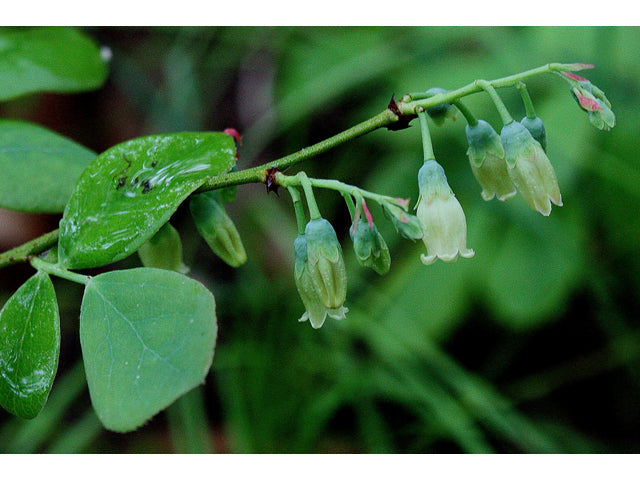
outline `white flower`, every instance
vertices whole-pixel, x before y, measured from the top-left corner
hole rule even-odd
[[[469,259],[476,252],[466,247],[466,237],[467,231],[465,215],[459,203],[448,184],[442,167],[434,160],[427,160],[419,171],[418,178],[420,193],[417,209],[417,216],[420,221],[423,232],[423,240],[427,249],[427,255],[421,254],[421,261],[426,265],[433,264],[438,258],[446,262],[456,261],[458,255]]]

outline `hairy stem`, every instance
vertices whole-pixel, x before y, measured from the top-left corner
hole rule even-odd
[[[58,239],[59,230],[56,229],[21,245],[15,248],[0,254],[0,268],[2,268],[18,263],[27,261],[31,255],[38,254],[55,245]]]

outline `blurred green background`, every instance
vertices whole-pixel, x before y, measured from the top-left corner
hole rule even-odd
[[[120,28],[85,29],[100,45],[109,46],[113,55],[109,80],[103,89],[84,95],[33,95],[0,105],[0,117],[26,119],[45,125],[98,152],[134,136],[171,131],[237,129],[243,136],[238,167],[242,168],[269,161],[332,135],[384,110],[391,96],[436,87],[454,89],[479,78],[497,78],[552,62],[585,62],[597,67],[582,73],[606,93],[617,116],[617,126],[609,133],[594,129],[559,77],[547,74],[527,82],[533,101],[547,128],[549,157],[556,169],[564,203],[546,218],[528,208],[519,196],[507,202],[484,202],[468,166],[463,118],[432,129],[435,153],[466,213],[473,259],[425,267],[418,259],[425,247],[399,238],[377,208],[372,213],[393,254],[391,272],[383,277],[356,264],[348,234],[348,212],[338,194],[319,192],[320,208],[341,237],[349,274],[348,315],[345,321],[328,320],[319,331],[297,321],[304,309],[292,281],[295,221],[287,192],[267,195],[263,185],[243,185],[229,211],[243,238],[250,260],[236,271],[215,257],[198,235],[184,207],[171,219],[182,235],[189,273],[213,291],[218,305],[219,341],[208,382],[192,396],[204,396],[206,411],[192,425],[219,452],[244,453],[372,452],[407,453],[483,452],[640,452],[640,327],[638,296],[640,277],[640,169],[637,164],[640,129],[632,118],[640,109],[640,29],[606,27],[463,27]],[[0,452],[104,452],[117,453],[186,451],[184,433],[171,408],[134,433],[123,435],[104,431],[91,408],[81,365],[77,328],[82,288],[59,279],[55,284],[61,310],[62,348],[59,375],[46,408],[34,421],[22,421],[0,411]],[[423,153],[416,121],[410,129],[394,132],[379,130],[291,169],[324,178],[335,178],[384,194],[417,199],[417,173]],[[2,251],[57,226],[58,217],[1,214]],[[0,304],[32,273],[26,266],[13,266],[0,275]],[[500,128],[499,117],[485,95],[475,94],[465,101],[475,114]],[[525,115],[516,90],[504,90],[503,98],[516,119]],[[135,255],[117,265],[123,268],[140,265]]]

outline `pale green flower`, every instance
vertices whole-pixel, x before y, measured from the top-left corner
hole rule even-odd
[[[509,174],[517,189],[521,194],[528,205],[547,217],[551,211],[551,202],[562,207],[562,200],[554,169],[542,147],[532,136],[528,130],[518,122],[513,121],[502,128],[501,136],[505,152],[507,165]]]
[[[490,124],[483,120],[479,120],[475,125],[466,125],[466,132],[469,148],[467,152],[473,174],[482,188],[481,196],[487,202],[496,196],[500,201],[505,201],[514,196],[517,192],[507,170],[504,149],[499,136]]]
[[[307,243],[305,235],[299,235],[294,242],[295,258],[295,283],[302,301],[305,307],[305,311],[299,321],[304,321],[309,320],[313,328],[320,328],[325,321],[327,316],[338,320],[344,319],[348,309],[341,305],[336,308],[328,308],[323,304],[310,271],[307,250]]]
[[[417,207],[417,216],[420,221],[423,233],[423,241],[427,249],[427,255],[421,254],[421,260],[426,266],[440,259],[447,262],[455,261],[458,255],[468,259],[474,255],[474,251],[466,247],[466,239],[467,231],[465,215],[459,203],[448,184],[442,167],[434,160],[427,160],[419,171],[418,178],[420,196]]]

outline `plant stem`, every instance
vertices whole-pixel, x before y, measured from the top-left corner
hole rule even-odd
[[[56,244],[58,237],[59,230],[56,229],[21,245],[15,248],[0,254],[0,269],[21,262],[27,261],[31,255],[40,253]]]
[[[45,261],[37,257],[31,257],[30,260],[31,265],[38,270],[78,283],[86,285],[90,280],[91,277],[69,271],[57,265]]]
[[[418,116],[420,124],[421,133],[424,156],[424,161],[431,160],[435,160],[435,156],[433,150],[432,142],[428,124],[428,116],[426,112],[422,107],[418,107]]]
[[[295,176],[298,178],[299,182],[303,189],[306,198],[310,216],[310,220],[316,220],[321,218],[321,214],[317,205],[310,180],[304,172],[300,172]]]
[[[350,214],[352,221],[354,220],[356,213],[356,206],[353,199],[352,195],[347,193],[341,192],[343,193],[341,193],[344,199]]]
[[[465,119],[470,126],[475,126],[478,122],[477,120],[470,110],[462,103],[460,99],[458,99],[452,102],[465,118]]]
[[[502,100],[495,89],[490,83],[483,80],[478,80],[477,82],[480,87],[489,95],[500,115],[504,125],[507,125],[513,122],[513,119],[507,109]]]
[[[525,84],[523,82],[519,82],[516,86],[522,98],[523,102],[525,106],[526,114],[527,118],[531,119],[535,119],[536,115],[534,107],[532,101]]]
[[[346,184],[337,180],[309,178],[304,175],[304,182],[308,182],[309,188],[313,187],[318,188],[323,188],[337,191],[344,196],[349,195],[356,197],[367,198],[379,203],[390,203],[400,207],[406,211],[406,201],[396,198],[378,194],[364,190],[352,185]],[[300,177],[300,173],[294,176],[288,176],[278,172],[275,177],[278,184],[285,187],[296,186],[304,186],[303,182]]]
[[[287,187],[287,188],[292,198],[295,213],[296,217],[296,221],[298,230],[298,235],[304,235],[305,231],[306,222],[306,218],[301,198],[300,193],[297,188],[291,186]]]
[[[389,109],[385,109],[384,111],[373,117],[327,139],[294,153],[260,166],[207,178],[199,191],[216,189],[221,187],[249,183],[264,182],[268,169],[274,168],[281,170],[325,152],[333,148],[377,129],[398,121],[399,117]]]

